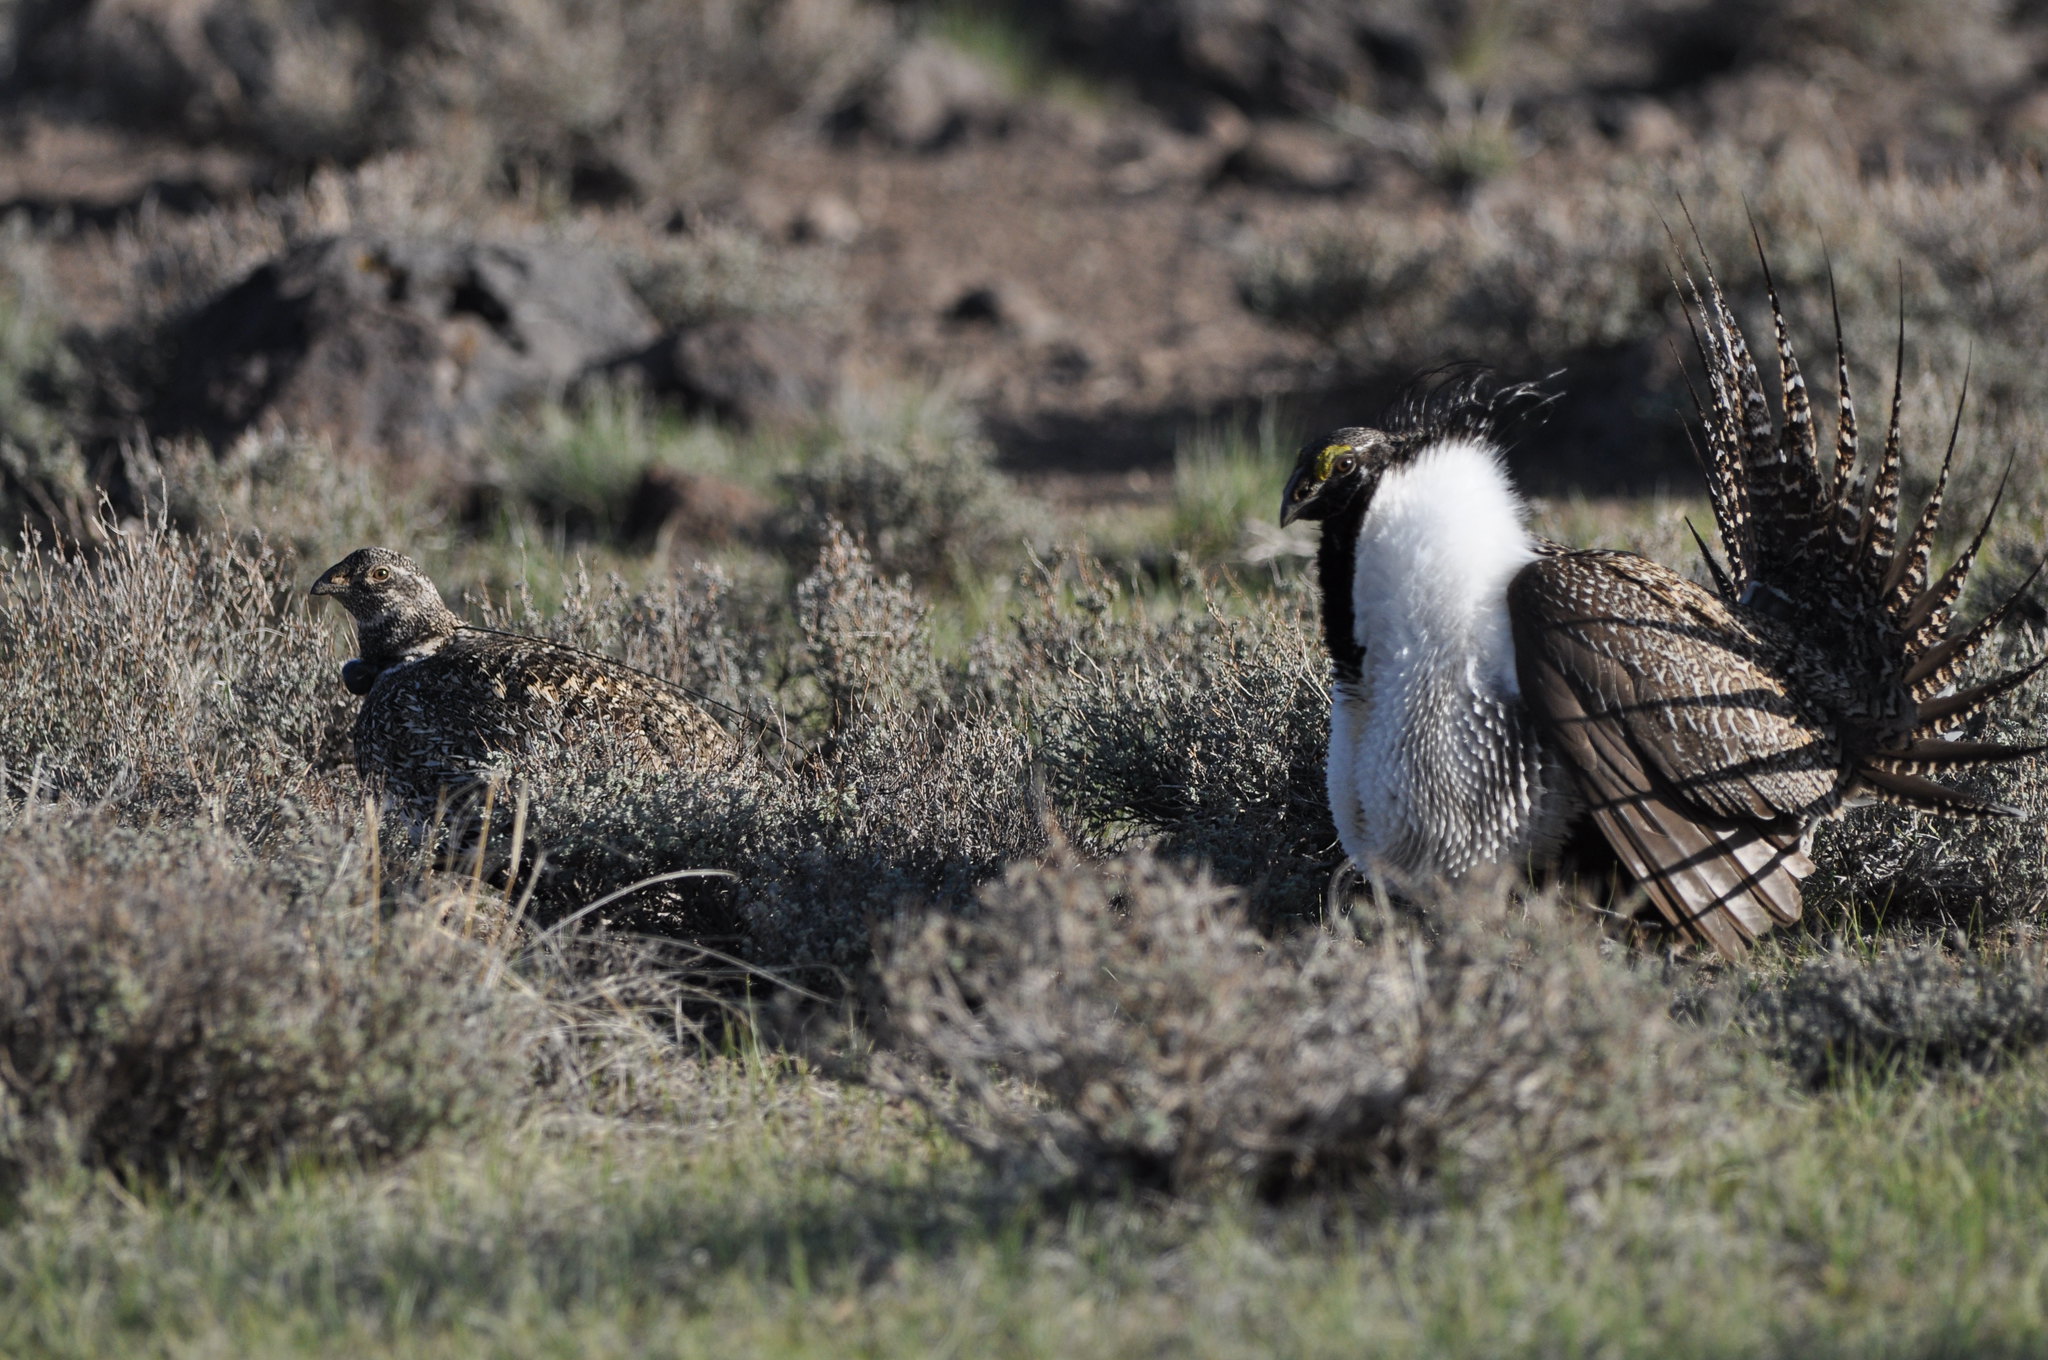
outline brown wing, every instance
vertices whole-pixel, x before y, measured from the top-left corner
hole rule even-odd
[[[1595,823],[1669,923],[1732,957],[1772,926],[1796,920],[1800,913],[1799,880],[1813,869],[1800,844],[1808,825],[1838,804],[1845,777],[1841,747],[1830,730],[1803,709],[1765,645],[1713,595],[1649,560],[1618,552],[1566,552],[1543,556],[1519,573],[1508,589],[1517,667],[1525,701],[1573,773]]]

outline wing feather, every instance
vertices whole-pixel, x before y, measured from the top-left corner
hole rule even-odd
[[[1799,880],[1813,869],[1801,846],[1806,826],[1838,802],[1845,778],[1840,747],[1829,730],[1802,711],[1772,665],[1769,648],[1713,595],[1653,562],[1620,552],[1568,552],[1539,558],[1517,576],[1508,591],[1518,673],[1525,701],[1567,762],[1598,826],[1660,913],[1676,927],[1729,955],[1800,913]]]

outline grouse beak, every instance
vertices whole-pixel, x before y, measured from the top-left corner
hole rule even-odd
[[[345,579],[339,577],[331,570],[319,578],[310,589],[309,595],[313,597],[341,595],[346,590],[348,583]]]
[[[1284,489],[1278,524],[1283,527],[1292,523],[1313,497],[1308,494],[1310,475],[1307,469],[1298,467],[1291,476]]]

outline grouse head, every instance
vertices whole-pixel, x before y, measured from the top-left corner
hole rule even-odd
[[[1343,427],[1303,445],[1284,491],[1280,517],[1282,526],[1297,520],[1325,521],[1366,512],[1385,472],[1413,460],[1434,444],[1455,439],[1494,441],[1501,426],[1539,412],[1553,399],[1539,384],[1497,385],[1486,369],[1460,365],[1421,376],[1387,409],[1379,428]]]
[[[311,587],[310,595],[337,598],[356,625],[361,666],[372,668],[371,675],[387,666],[433,652],[461,626],[458,619],[446,606],[431,580],[408,557],[386,548],[365,546],[325,571]],[[355,691],[357,683],[345,669],[344,680]]]
[[[1407,442],[1375,429],[1346,426],[1303,446],[1283,494],[1280,522],[1283,526],[1297,520],[1321,521],[1367,504],[1384,471],[1403,454]]]

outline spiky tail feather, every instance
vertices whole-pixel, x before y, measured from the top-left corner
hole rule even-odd
[[[2040,574],[2040,567],[1979,621],[1957,633],[1954,613],[2000,500],[1949,569],[1932,582],[1930,568],[1960,427],[1961,398],[1933,491],[1903,545],[1899,541],[1902,453],[1903,304],[1889,417],[1875,469],[1864,468],[1838,314],[1835,306],[1837,397],[1832,469],[1823,470],[1813,409],[1759,236],[1758,243],[1780,370],[1777,422],[1752,353],[1702,247],[1702,284],[1681,270],[1694,337],[1706,374],[1706,393],[1694,395],[1707,438],[1707,479],[1727,568],[1705,553],[1717,589],[1733,607],[1763,611],[1821,644],[1859,699],[1848,746],[1857,753],[1848,795],[1858,792],[1948,815],[2016,815],[2016,810],[1926,777],[2031,757],[2047,747],[1949,739],[2001,698],[2030,681],[2048,662],[2046,657],[1963,690],[1952,688]]]

